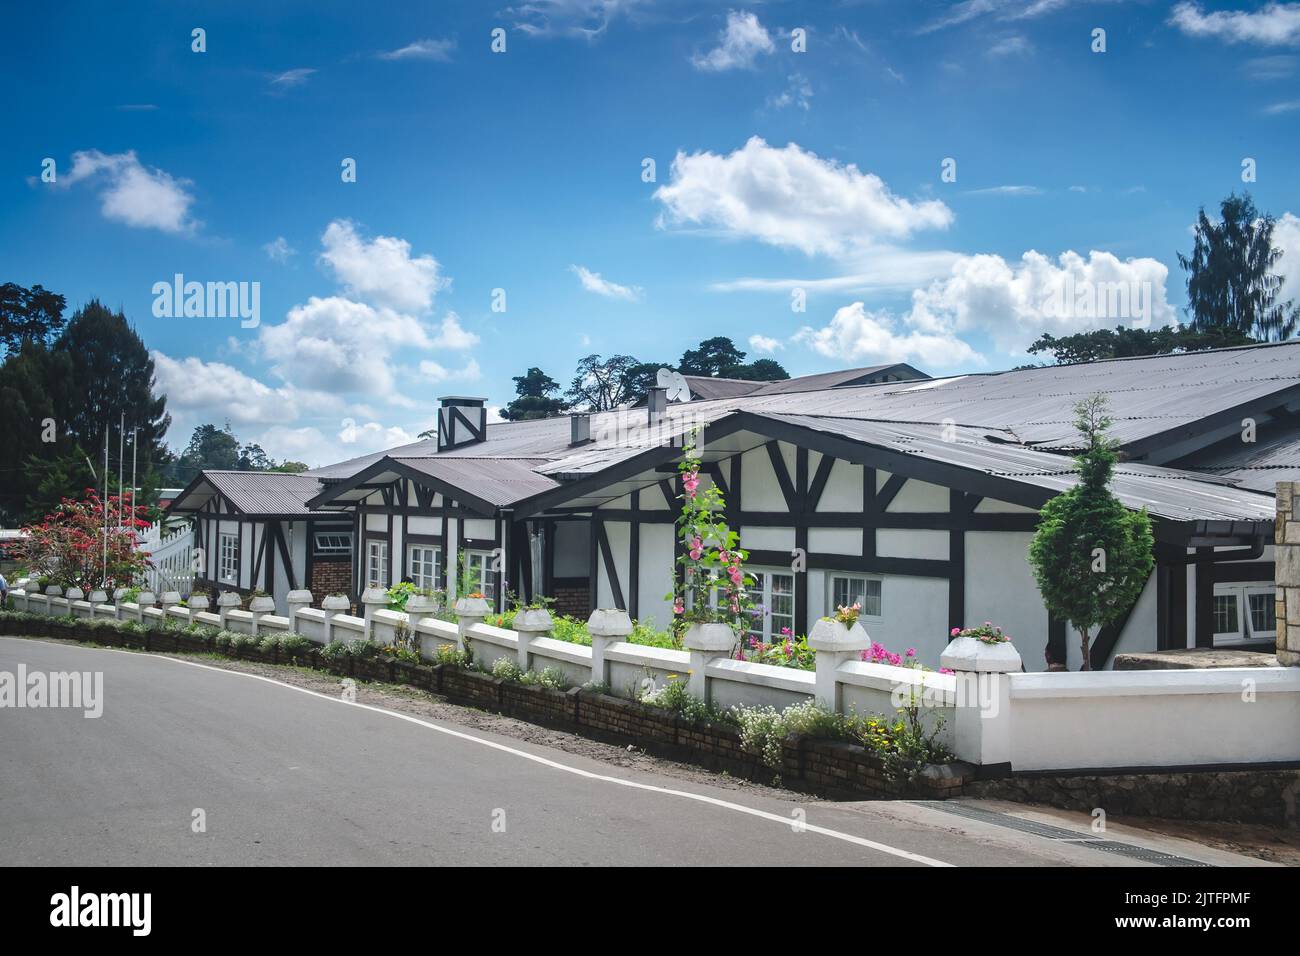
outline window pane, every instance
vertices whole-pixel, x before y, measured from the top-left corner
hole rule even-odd
[[[1253,593],[1248,595],[1251,629],[1253,633],[1276,632],[1276,627],[1274,595],[1269,593]]]
[[[1239,634],[1239,625],[1237,607],[1237,596],[1232,594],[1214,596],[1213,612],[1214,628],[1216,634]]]
[[[882,612],[882,582],[878,579],[841,576],[837,576],[832,579],[832,611],[842,606],[846,607],[860,603],[862,615],[872,617],[880,617]]]

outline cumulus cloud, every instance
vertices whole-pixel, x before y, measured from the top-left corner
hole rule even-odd
[[[885,311],[869,311],[860,301],[839,309],[826,327],[801,329],[795,338],[827,357],[869,358],[884,361],[921,361],[936,368],[983,361],[968,341],[975,335],[990,340],[1002,353],[1019,354],[1043,331],[1059,334],[1124,325],[1143,328],[1173,323],[1176,314],[1166,298],[1167,267],[1151,258],[1121,260],[1109,253],[1093,251],[1086,257],[1068,250],[1056,260],[1032,250],[1011,264],[997,255],[964,256],[954,263],[949,275],[913,291],[911,309],[898,319]]]
[[[278,236],[273,240],[263,245],[262,249],[272,261],[283,264],[293,256],[297,254],[297,250],[293,248],[283,236]]]
[[[598,273],[593,272],[581,265],[570,265],[570,269],[579,279],[582,286],[585,290],[604,297],[632,301],[636,301],[641,298],[643,291],[640,287],[629,287],[605,279]]]
[[[269,423],[296,418],[300,412],[302,396],[292,387],[274,388],[227,364],[216,362],[206,362],[196,357],[175,358],[155,350],[152,354],[158,390],[167,395],[168,407],[172,412],[202,410],[211,417],[239,424]]]
[[[398,404],[404,399],[395,392],[392,353],[398,349],[428,349],[433,344],[423,324],[415,317],[337,296],[324,297],[315,297],[290,309],[283,323],[261,326],[258,341],[262,354],[275,363],[274,370],[285,380],[301,387],[337,393],[354,393],[381,397]]]
[[[854,165],[825,160],[793,143],[774,149],[757,135],[727,156],[710,152],[678,153],[673,162],[669,181],[653,194],[664,206],[660,225],[692,225],[716,229],[735,237],[753,238],[775,246],[798,249],[809,255],[824,254],[842,256],[861,252],[877,241],[902,239],[921,229],[944,229],[954,220],[951,210],[938,199],[914,202],[895,195],[877,175],[862,172]]]
[[[1256,43],[1264,45],[1289,45],[1300,42],[1300,3],[1269,3],[1256,10],[1215,11],[1205,14],[1198,3],[1180,2],[1173,7],[1168,21],[1187,35],[1218,38],[1230,43]]]
[[[1278,302],[1293,300],[1300,305],[1300,218],[1287,211],[1276,222],[1273,235],[1273,246],[1284,251],[1275,268],[1275,272],[1283,278],[1283,283],[1278,296]]]
[[[899,329],[896,321],[884,311],[868,311],[863,302],[858,301],[837,310],[828,325],[819,329],[806,326],[794,337],[822,355],[840,362],[868,359],[881,362],[917,362],[929,367],[941,368],[983,361],[968,344],[952,335],[927,333],[916,330]]]
[[[771,354],[784,347],[783,343],[778,339],[758,334],[753,334],[748,339],[748,343],[751,349],[758,352]]]
[[[391,61],[416,59],[431,60],[442,62],[450,62],[451,54],[455,51],[457,44],[455,39],[443,39],[428,38],[416,40],[400,48],[377,54],[378,58]]]
[[[701,71],[719,72],[735,69],[748,69],[753,67],[758,56],[773,53],[775,44],[767,30],[753,13],[732,11],[727,14],[726,27],[719,33],[719,45],[703,55],[696,55],[691,58],[692,64]]]
[[[361,446],[349,449],[349,454],[358,455],[415,442],[417,437],[398,426],[386,426],[378,422],[358,423],[350,418],[343,420],[336,437],[339,442],[351,446]]]
[[[395,237],[378,236],[368,241],[359,235],[355,224],[348,220],[335,220],[328,225],[322,237],[321,260],[330,266],[349,294],[368,302],[410,312],[425,312],[431,308],[436,293],[447,284],[441,275],[439,263],[429,255],[412,258],[410,242]]]
[[[438,331],[431,344],[431,348],[443,350],[463,350],[471,348],[479,344],[480,338],[477,334],[463,328],[460,323],[458,315],[454,312],[449,312],[441,322]]]
[[[464,366],[459,369],[449,369],[437,362],[430,360],[422,360],[419,365],[419,372],[425,378],[435,383],[440,383],[451,380],[470,381],[477,381],[482,378],[480,366],[475,359],[469,359]]]
[[[150,228],[173,234],[192,234],[202,225],[191,217],[190,209],[196,198],[187,190],[192,184],[189,180],[177,178],[160,169],[141,164],[134,151],[108,155],[97,149],[73,153],[71,170],[57,179],[58,186],[67,188],[84,181],[102,184],[101,211],[105,218],[137,228]]]

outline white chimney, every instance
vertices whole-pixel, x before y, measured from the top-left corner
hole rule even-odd
[[[438,452],[484,441],[486,437],[486,398],[459,396],[442,396],[440,402],[437,437]]]

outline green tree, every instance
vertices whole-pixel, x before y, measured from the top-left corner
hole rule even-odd
[[[1173,325],[1150,330],[1118,326],[1114,329],[1099,329],[1057,337],[1045,332],[1026,350],[1031,354],[1050,354],[1055,364],[1070,364],[1116,358],[1158,355],[1255,344],[1257,339],[1235,329],[1223,327],[1197,329],[1187,326]]]
[[[46,342],[64,326],[63,313],[66,304],[65,297],[47,290],[38,284],[28,289],[13,283],[0,284],[0,346],[4,347],[6,353],[16,352],[23,342]]]
[[[1264,340],[1280,340],[1292,337],[1300,320],[1300,308],[1291,301],[1277,301],[1283,279],[1273,271],[1284,250],[1273,247],[1272,238],[1276,220],[1270,215],[1260,215],[1248,193],[1240,197],[1232,194],[1220,203],[1221,221],[1211,221],[1201,208],[1195,228],[1194,244],[1191,256],[1178,255],[1179,263],[1187,273],[1188,313],[1193,329],[1229,329]]]
[[[565,407],[564,401],[556,396],[560,389],[560,384],[536,367],[531,367],[521,376],[513,377],[517,397],[503,409],[502,416],[508,420],[513,421],[546,418],[563,412]]]
[[[673,367],[667,363],[638,362],[625,370],[623,377],[623,389],[626,399],[635,405],[646,401],[649,389],[657,385],[657,379],[660,369]]]
[[[747,353],[738,349],[730,338],[723,336],[717,336],[702,341],[696,349],[689,349],[684,352],[678,370],[687,375],[718,377],[730,377],[727,372],[743,364]]]
[[[1151,524],[1145,510],[1133,513],[1111,494],[1108,486],[1117,460],[1117,444],[1105,434],[1112,423],[1106,412],[1107,399],[1096,394],[1076,405],[1076,424],[1087,445],[1074,462],[1080,476],[1076,486],[1048,501],[1040,511],[1040,521],[1029,549],[1029,559],[1039,588],[1049,612],[1068,622],[1080,638],[1084,671],[1091,669],[1090,647],[1093,630],[1117,619],[1137,600],[1154,566]]]
[[[725,377],[756,381],[771,381],[786,380],[790,378],[789,373],[776,360],[764,358],[750,363],[730,367],[725,372]]]
[[[616,408],[629,400],[627,375],[629,370],[639,365],[636,359],[627,355],[615,355],[605,360],[596,354],[585,356],[578,364],[574,378],[566,396],[570,407],[581,407],[591,411],[604,411]]]

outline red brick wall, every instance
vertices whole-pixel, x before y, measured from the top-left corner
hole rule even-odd
[[[308,586],[313,596],[313,606],[319,607],[322,599],[330,594],[340,592],[351,595],[351,560],[347,558],[340,560],[324,560],[317,557],[312,564],[311,579]]]

